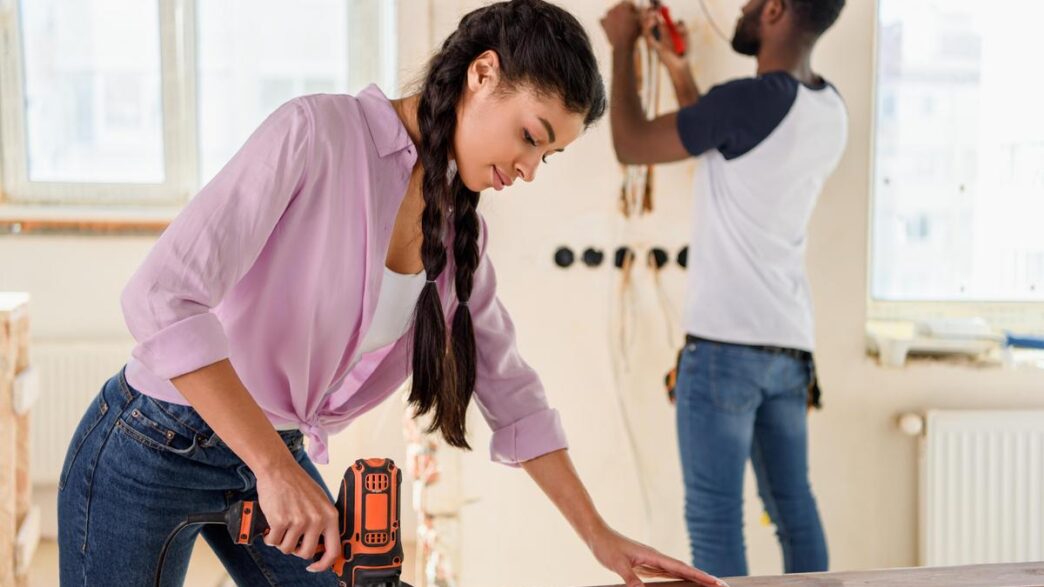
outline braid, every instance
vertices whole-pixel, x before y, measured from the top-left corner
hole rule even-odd
[[[466,410],[474,390],[476,375],[476,345],[470,309],[468,305],[473,285],[473,276],[479,262],[479,249],[478,244],[479,222],[476,210],[479,199],[479,194],[467,188],[458,175],[454,182],[455,205],[453,210],[454,224],[454,246],[455,286],[459,304],[455,312],[452,325],[452,352],[455,383],[457,387],[457,400],[448,406],[442,406],[436,411],[435,425],[442,430],[448,442],[453,446],[466,447],[465,428]]]
[[[424,170],[422,189],[425,207],[422,216],[422,238],[421,257],[428,282],[422,291],[416,307],[413,352],[413,384],[408,401],[415,406],[418,414],[426,414],[436,405],[436,398],[452,392],[452,372],[447,371],[447,341],[446,324],[435,280],[441,275],[447,265],[447,252],[444,242],[445,222],[448,194],[447,176],[450,152],[456,124],[456,105],[463,87],[464,69],[453,63],[453,52],[443,50],[433,61],[418,105],[418,119],[422,140],[419,151]],[[453,39],[452,35],[445,44],[450,45]]]
[[[419,154],[423,170],[422,261],[428,279],[416,306],[413,346],[413,383],[409,398],[418,416],[435,410],[429,432],[440,431],[450,445],[470,449],[466,439],[466,412],[476,384],[476,343],[469,303],[480,258],[478,242],[480,226],[476,209],[480,195],[466,186],[460,175],[447,180],[457,126],[457,108],[466,85],[470,62],[487,50],[495,51],[500,59],[501,88],[508,91],[523,83],[536,90],[560,97],[567,111],[583,114],[585,126],[602,117],[606,108],[605,91],[589,41],[580,23],[568,12],[543,0],[513,0],[492,4],[468,13],[430,62],[423,83],[417,113],[420,133]],[[453,283],[459,301],[449,334],[435,281],[448,266],[447,242],[452,225]]]

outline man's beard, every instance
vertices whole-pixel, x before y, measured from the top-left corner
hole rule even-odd
[[[760,51],[761,45],[761,41],[759,33],[759,23],[756,19],[756,16],[744,16],[737,25],[731,44],[733,50],[742,55],[757,56]]]

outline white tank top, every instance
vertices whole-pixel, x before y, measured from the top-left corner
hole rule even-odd
[[[374,316],[355,360],[361,355],[384,347],[398,340],[408,329],[417,301],[426,281],[424,272],[412,275],[399,274],[385,267],[384,275]]]

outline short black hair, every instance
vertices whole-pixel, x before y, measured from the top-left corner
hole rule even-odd
[[[805,31],[817,37],[821,35],[835,23],[845,5],[845,0],[790,0],[799,24]]]

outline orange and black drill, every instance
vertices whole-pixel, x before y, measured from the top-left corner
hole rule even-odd
[[[344,473],[336,503],[339,515],[340,551],[331,569],[338,576],[340,587],[410,587],[400,579],[404,556],[400,533],[400,493],[402,473],[390,459],[359,459]],[[156,574],[156,586],[159,587],[165,553],[169,544],[180,530],[188,525],[214,523],[225,524],[234,542],[238,544],[249,544],[269,531],[266,518],[255,500],[244,500],[237,503],[224,512],[191,516],[169,536],[161,554]],[[316,561],[325,551],[325,545],[321,539],[316,554]]]

